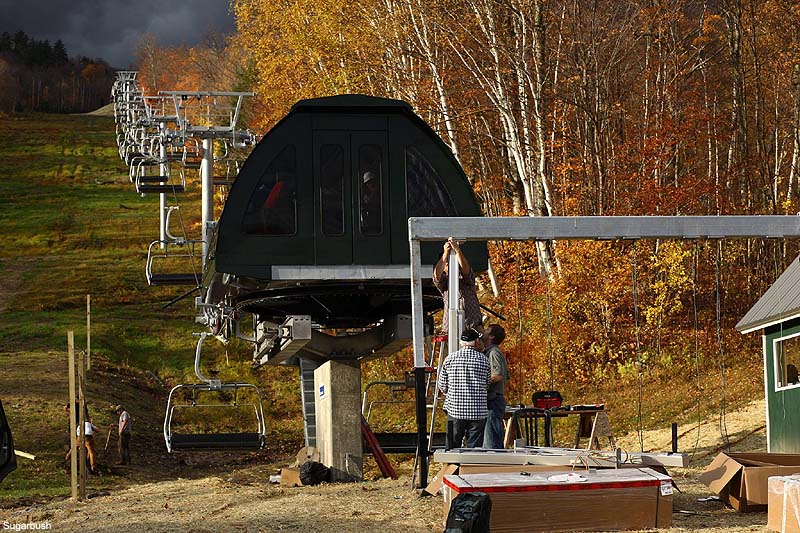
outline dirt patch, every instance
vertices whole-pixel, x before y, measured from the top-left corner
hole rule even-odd
[[[63,501],[30,508],[12,510],[5,520],[38,522],[49,520],[55,529],[76,530],[89,528],[94,531],[139,531],[146,532],[183,530],[206,531],[326,531],[356,532],[373,531],[428,531],[434,528],[441,511],[439,499],[419,497],[409,490],[407,480],[385,480],[358,484],[326,485],[288,489],[266,484],[237,483],[234,478],[214,477],[196,480],[180,480],[143,485],[83,502]]]
[[[92,111],[84,114],[92,116],[103,116],[114,117],[114,104],[113,102]]]

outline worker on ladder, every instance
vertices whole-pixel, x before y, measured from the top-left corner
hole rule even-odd
[[[463,326],[464,330],[474,329],[479,333],[483,333],[482,316],[476,288],[475,275],[466,257],[460,248],[459,244],[451,237],[445,243],[443,247],[443,254],[434,267],[433,282],[443,296],[444,308],[442,329],[446,334],[449,324],[448,310],[449,256],[451,251],[456,254],[459,265],[459,305],[464,313],[464,321]]]

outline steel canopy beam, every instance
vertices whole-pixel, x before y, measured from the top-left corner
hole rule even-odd
[[[640,239],[745,238],[752,237],[771,238],[800,237],[800,216],[766,215],[749,216],[655,216],[501,217],[421,217],[409,219],[409,240],[428,241],[440,241],[452,236],[459,240],[540,240],[563,239]]]
[[[442,241],[451,236],[461,241],[516,240],[599,239],[603,240],[628,239],[706,239],[729,238],[775,238],[800,237],[800,216],[762,215],[747,216],[633,216],[531,217],[414,217],[409,219],[409,234],[411,273],[414,360],[416,369],[424,367],[423,312],[422,306],[420,241]]]

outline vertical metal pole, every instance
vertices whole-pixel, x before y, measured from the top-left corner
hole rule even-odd
[[[411,286],[412,320],[412,331],[414,354],[414,366],[417,368],[424,368],[426,363],[424,357],[424,334],[423,327],[424,313],[422,300],[421,261],[420,242],[414,239],[410,239],[410,264]],[[411,227],[413,221],[409,220],[409,226]]]
[[[671,452],[676,454],[678,451],[678,425],[675,421],[671,425],[671,437],[672,435],[671,443],[672,447]]]
[[[429,454],[427,443],[427,398],[425,390],[425,368],[415,368],[415,389],[418,442],[417,452],[419,469],[419,487],[423,488],[427,486]]]
[[[160,241],[160,247],[162,250],[166,248],[166,222],[167,196],[165,192],[159,194],[160,209],[159,207]],[[169,164],[166,160],[166,150],[165,139],[166,124],[162,121],[159,125],[160,134],[161,138],[159,150],[160,166],[160,176],[167,177],[169,170]]]
[[[456,253],[451,251],[449,255],[448,262],[449,281],[448,286],[448,354],[454,352],[458,349],[458,341],[460,337],[462,314],[459,309],[459,295],[460,297],[459,282],[460,272],[458,259]]]
[[[86,487],[87,467],[85,427],[86,419],[85,384],[85,353],[81,351],[78,355],[77,376],[79,412],[79,441],[78,445],[80,453],[79,454],[79,499],[83,500],[86,496]]]
[[[71,473],[70,477],[71,483],[71,497],[78,500],[78,455],[76,429],[77,430],[75,409],[77,404],[76,399],[75,366],[74,339],[74,335],[73,331],[67,331],[68,351],[68,367],[69,389],[68,416],[69,420],[70,456]]]
[[[86,352],[86,366],[87,370],[91,368],[91,298],[89,294],[87,294],[87,329]]]
[[[203,155],[200,172],[201,176],[202,200],[202,252],[203,266],[205,267],[208,252],[209,234],[209,223],[214,221],[213,206],[213,163],[214,159],[213,146],[213,139],[208,138],[202,140]]]
[[[428,468],[427,423],[427,400],[424,388],[425,368],[426,364],[424,358],[424,336],[423,325],[424,313],[422,301],[421,262],[420,242],[415,239],[409,238],[410,250],[411,301],[412,307],[412,329],[414,352],[415,376],[415,395],[417,426],[417,451],[419,474],[418,478],[420,486],[427,486]],[[413,222],[409,219],[409,234],[412,235]]]

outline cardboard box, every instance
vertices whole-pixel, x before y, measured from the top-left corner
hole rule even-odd
[[[670,528],[672,520],[672,479],[648,468],[573,471],[583,477],[585,481],[562,480],[567,474],[563,471],[540,471],[526,474],[508,473],[446,475],[443,484],[445,523],[453,500],[461,492],[483,492],[489,494],[492,501],[490,528],[493,533],[514,532],[534,532],[632,530],[654,528]]]
[[[768,518],[767,529],[784,533],[800,533],[800,476],[770,476],[768,480]]]
[[[773,476],[788,476],[800,472],[800,454],[739,453],[720,453],[706,469],[699,480],[720,496],[722,501],[740,512],[766,511],[768,503],[768,477]]]
[[[300,478],[300,467],[285,467],[281,469],[281,479],[280,483],[282,486],[293,487],[302,485]]]

